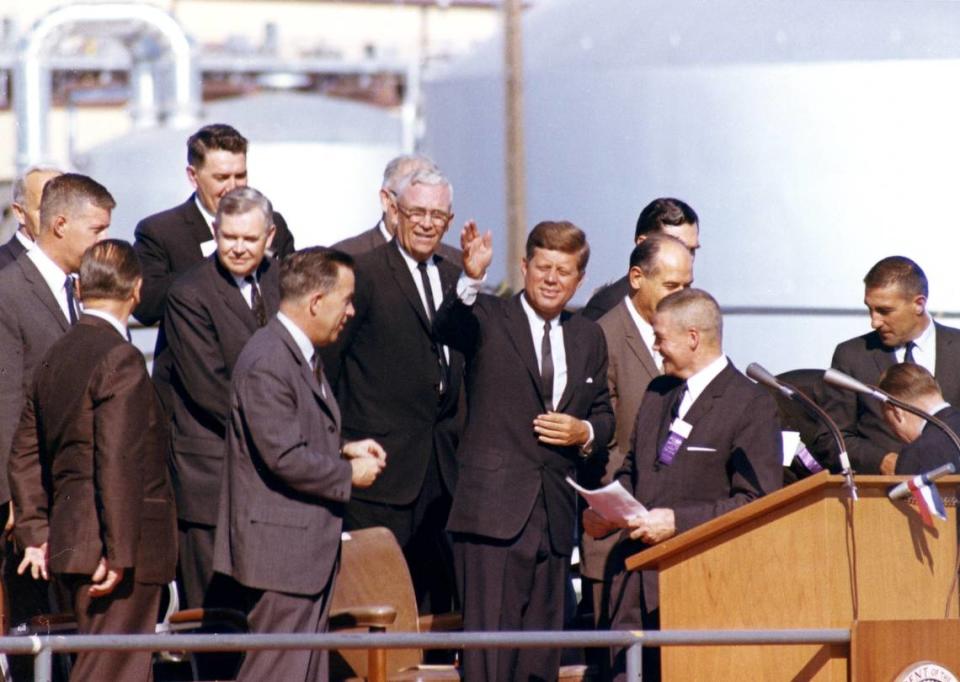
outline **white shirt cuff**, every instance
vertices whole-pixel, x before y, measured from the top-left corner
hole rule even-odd
[[[457,284],[457,295],[460,301],[465,305],[472,306],[475,302],[481,287],[487,276],[480,279],[475,279],[463,273],[460,277]]]
[[[595,439],[593,425],[587,420],[583,420],[587,426],[589,434],[587,442],[581,447],[581,456],[586,457],[593,453],[594,437]]]

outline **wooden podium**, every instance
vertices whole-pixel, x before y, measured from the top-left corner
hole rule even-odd
[[[957,562],[957,527],[956,502],[960,476],[943,477],[936,483],[947,507],[948,521],[934,520],[935,528],[925,528],[916,508],[907,500],[891,502],[886,495],[889,488],[907,476],[857,476],[860,499],[852,503],[842,477],[822,472],[708,522],[627,559],[628,570],[659,570],[661,629],[851,628],[857,621],[958,619],[958,599],[954,584]],[[663,646],[662,667],[664,680],[847,680],[851,670],[849,645],[752,645],[748,646]]]

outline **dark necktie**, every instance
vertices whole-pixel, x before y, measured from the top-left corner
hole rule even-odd
[[[65,288],[68,312],[69,323],[72,325],[76,323],[78,319],[77,303],[75,298],[74,283],[73,275],[67,275],[65,282]]]
[[[428,275],[426,262],[418,262],[417,267],[422,283],[427,304],[427,313],[428,319],[432,322],[436,314],[436,310],[435,301],[431,284]],[[446,389],[448,371],[446,357],[442,346],[434,342],[435,350],[438,356],[439,369],[440,373],[438,389],[439,393],[443,394]]]
[[[914,356],[913,351],[917,344],[912,341],[908,341],[905,346],[904,361],[906,363],[916,363]]]
[[[265,307],[256,278],[252,275],[247,275],[244,280],[251,285],[252,292],[251,297],[251,307],[255,315],[259,327],[264,327],[267,323],[267,316]]]
[[[548,412],[553,411],[554,369],[550,336],[551,325],[549,321],[545,321],[541,345],[541,393],[543,401]]]

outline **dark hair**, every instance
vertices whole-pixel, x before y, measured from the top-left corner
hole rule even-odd
[[[928,297],[928,282],[925,274],[918,264],[910,259],[903,256],[890,256],[879,261],[872,267],[863,279],[866,289],[884,288],[896,284],[905,295],[911,296],[920,295]]]
[[[583,231],[569,221],[542,221],[535,226],[529,234],[526,244],[526,260],[531,261],[536,248],[577,255],[578,259],[578,269],[581,276],[585,272],[590,253],[590,249]]]
[[[41,197],[40,208],[40,230],[45,230],[51,225],[57,216],[70,216],[73,212],[82,210],[88,203],[105,210],[111,210],[116,206],[116,202],[108,190],[102,185],[88,176],[72,173],[65,173],[49,180],[44,187]]]
[[[635,240],[644,235],[662,231],[665,225],[675,226],[686,224],[699,225],[699,219],[693,208],[679,199],[665,197],[652,200],[641,212],[637,221],[635,233]]]
[[[283,259],[280,266],[280,280],[281,300],[286,301],[296,300],[317,291],[324,293],[328,292],[337,284],[340,268],[354,269],[354,260],[349,254],[326,247],[316,246],[302,249],[290,254]]]
[[[889,367],[881,374],[878,385],[880,389],[905,402],[912,404],[921,397],[933,394],[942,395],[942,390],[935,378],[927,369],[920,365],[913,363],[899,363]]]
[[[658,257],[663,246],[672,242],[680,246],[685,252],[689,253],[687,246],[681,241],[672,236],[665,234],[653,234],[643,240],[633,248],[630,257],[629,268],[639,267],[646,277],[652,276],[656,271]]]
[[[257,190],[248,186],[235,188],[224,195],[219,204],[215,220],[218,225],[223,215],[242,215],[254,210],[259,210],[266,219],[267,230],[274,222],[272,204],[267,197]]]
[[[103,299],[124,301],[132,294],[137,280],[141,278],[141,270],[139,260],[132,246],[123,240],[115,239],[106,239],[95,244],[86,250],[82,257],[79,272],[80,291],[82,300]]]
[[[203,164],[208,151],[222,150],[236,154],[246,154],[248,142],[246,138],[231,126],[224,124],[212,124],[203,127],[187,139],[187,160],[189,165],[195,169],[199,169]]]

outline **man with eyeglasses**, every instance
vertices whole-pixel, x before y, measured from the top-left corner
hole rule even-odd
[[[390,463],[371,487],[354,492],[347,507],[344,526],[347,530],[384,525],[394,533],[408,560],[421,612],[441,613],[450,610],[454,593],[452,554],[444,530],[456,473],[454,454],[458,438],[457,410],[463,364],[462,355],[434,341],[431,330],[432,320],[445,292],[456,284],[461,266],[438,251],[452,218],[452,184],[434,167],[417,170],[401,180],[387,205],[387,219],[397,226],[393,240],[356,258],[355,315],[336,344],[323,350],[323,366],[335,390],[342,415],[342,433],[349,440],[373,437],[386,449]]]

